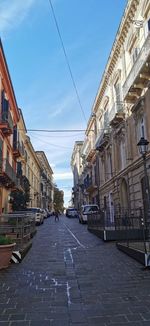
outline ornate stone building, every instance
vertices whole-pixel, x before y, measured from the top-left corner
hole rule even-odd
[[[129,0],[120,24],[100,85],[97,95],[93,104],[91,116],[88,123],[83,148],[86,152],[84,158],[83,171],[86,175],[87,166],[91,185],[85,189],[91,194],[87,198],[87,202],[97,202],[105,211],[109,211],[109,217],[112,222],[116,208],[126,209],[132,211],[143,207],[145,211],[148,200],[148,188],[147,190],[142,157],[139,153],[137,144],[142,136],[150,142],[150,116],[149,112],[150,102],[150,0]],[[150,155],[149,150],[146,159],[147,172],[149,177]]]

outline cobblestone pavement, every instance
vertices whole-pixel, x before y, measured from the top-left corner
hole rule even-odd
[[[33,241],[33,245],[31,249],[24,259],[21,264],[12,265],[9,269],[0,272],[0,326],[45,326],[49,325],[58,326],[71,326],[75,325],[80,326],[93,325],[104,326],[150,326],[150,271],[145,269],[137,262],[116,249],[115,243],[105,243],[87,231],[86,225],[80,225],[77,219],[68,219],[65,217],[61,217],[59,222],[55,222],[53,216],[45,221],[44,225],[38,227],[38,231]]]

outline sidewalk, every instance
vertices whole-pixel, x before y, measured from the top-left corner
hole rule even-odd
[[[141,265],[116,249],[115,243],[105,243],[87,231],[86,225],[79,225],[78,220],[61,217],[59,222],[55,222],[53,216],[45,221],[44,225],[38,227],[37,233],[33,241],[33,246],[20,265],[13,265],[7,270],[0,272],[0,326],[45,326],[49,325],[58,326],[83,326],[87,325],[94,326],[150,326],[150,271],[142,269]]]

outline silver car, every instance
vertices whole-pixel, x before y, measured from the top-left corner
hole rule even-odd
[[[81,207],[81,211],[79,215],[79,223],[87,223],[87,219],[88,215],[93,213],[97,213],[99,212],[99,208],[98,205],[94,204],[87,204],[89,205],[84,205]]]

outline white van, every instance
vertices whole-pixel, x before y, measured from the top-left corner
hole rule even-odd
[[[44,216],[42,212],[41,208],[31,207],[33,208],[27,208],[27,211],[32,212],[35,218],[35,222],[37,226],[38,225],[43,224],[44,218]]]
[[[94,204],[90,204],[88,205],[84,205],[81,207],[81,211],[79,215],[79,223],[87,223],[87,218],[88,214],[97,213],[99,212],[99,208],[98,205]]]

